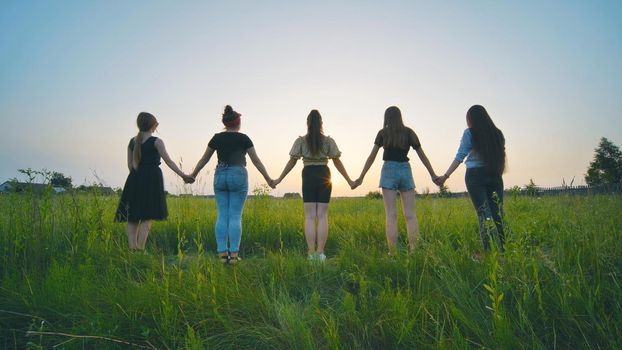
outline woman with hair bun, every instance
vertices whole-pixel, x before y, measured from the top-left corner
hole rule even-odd
[[[168,216],[162,172],[159,166],[161,159],[178,175],[188,182],[193,182],[192,178],[184,174],[170,158],[162,140],[152,135],[156,130],[159,124],[157,120],[152,114],[145,112],[140,112],[137,118],[138,134],[130,140],[127,149],[127,163],[129,171],[115,216],[115,221],[122,222],[127,222],[127,230],[129,250],[144,250],[153,220],[164,220]]]
[[[308,248],[308,254],[309,260],[325,261],[324,249],[328,234],[328,223],[327,214],[332,190],[331,175],[327,163],[331,158],[336,168],[346,180],[350,186],[354,186],[354,182],[349,177],[340,159],[341,154],[334,140],[323,133],[322,117],[318,111],[314,109],[309,114],[307,118],[307,134],[296,139],[290,152],[290,159],[279,178],[273,182],[274,187],[281,182],[286,175],[292,170],[298,159],[302,158],[304,165],[302,173],[302,193],[304,205],[305,221],[305,235]]]
[[[253,164],[265,179],[267,183],[271,185],[272,181],[257,154],[252,141],[247,135],[240,132],[241,122],[241,114],[235,111],[231,106],[227,105],[222,115],[222,122],[225,127],[225,131],[215,134],[209,142],[206,151],[195,167],[191,177],[195,178],[212,157],[213,153],[217,153],[218,163],[215,171],[213,183],[218,214],[215,229],[217,251],[223,263],[236,263],[240,260],[239,253],[242,229],[241,218],[248,191],[248,174],[246,168],[246,154],[248,154]]]

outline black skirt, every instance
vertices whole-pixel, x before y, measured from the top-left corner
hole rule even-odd
[[[135,222],[147,220],[163,220],[167,218],[168,214],[164,189],[163,176],[161,170],[158,166],[139,166],[138,170],[132,170],[128,176],[124,186],[120,201],[115,216],[115,221],[122,222]]]
[[[308,165],[303,168],[302,175],[302,184],[303,202],[308,203],[329,203],[332,190],[332,186],[330,170],[327,165]]]

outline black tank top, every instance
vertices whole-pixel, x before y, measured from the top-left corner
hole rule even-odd
[[[139,164],[139,167],[146,166],[159,166],[161,163],[161,158],[158,151],[155,146],[156,137],[152,136],[141,145],[141,156]],[[135,144],[135,138],[132,138],[128,146],[131,152],[133,152]]]

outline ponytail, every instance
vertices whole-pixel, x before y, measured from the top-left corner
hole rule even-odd
[[[137,170],[140,162],[141,156],[142,137],[142,133],[140,130],[135,138],[135,139],[133,151],[133,166],[134,170]]]
[[[320,152],[324,135],[323,134],[322,119],[319,111],[314,109],[309,113],[307,120],[307,132],[306,139],[307,145],[313,156],[318,155]]]
[[[137,126],[139,131],[135,139],[133,151],[133,159],[132,164],[134,169],[137,170],[140,163],[141,157],[141,148],[143,141],[143,133],[148,131],[158,124],[157,120],[152,114],[145,112],[140,112],[137,118]]]

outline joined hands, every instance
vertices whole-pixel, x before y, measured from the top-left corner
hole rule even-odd
[[[349,184],[352,190],[356,189],[358,187],[362,184],[363,180],[363,179],[359,177],[359,178],[353,181],[350,181]]]
[[[191,184],[195,182],[195,177],[191,175],[185,175],[185,173],[182,177],[184,181],[185,184]]]
[[[432,178],[433,182],[438,186],[440,187],[443,186],[448,178],[446,175],[441,175],[443,176],[436,176]]]
[[[269,186],[273,189],[275,189],[277,185],[281,182],[281,179],[269,179],[267,182]]]

